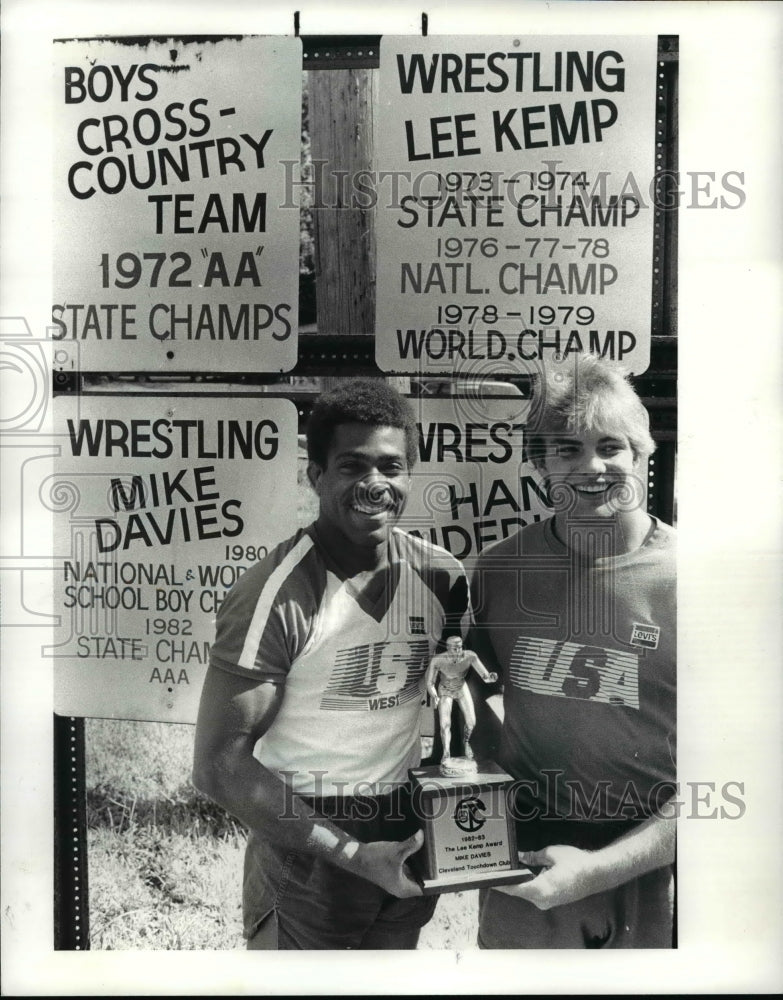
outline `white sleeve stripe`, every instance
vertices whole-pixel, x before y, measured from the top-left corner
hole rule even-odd
[[[296,565],[314,545],[309,535],[305,534],[271,574],[260,592],[242,650],[238,665],[247,669],[253,669],[256,665],[256,654],[275,598],[282,584]]]

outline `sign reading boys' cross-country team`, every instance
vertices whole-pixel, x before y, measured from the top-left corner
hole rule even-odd
[[[59,342],[57,366],[92,371],[221,372],[286,371],[297,362],[299,212],[286,192],[283,160],[299,160],[301,119],[301,40],[293,38],[246,37],[239,39],[80,40],[55,43],[54,258],[53,339]]]
[[[58,714],[193,723],[215,631],[215,617],[229,589],[247,569],[296,529],[296,409],[291,401],[283,399],[108,396],[60,396],[53,403],[60,447],[55,475],[46,491],[55,529],[55,611],[61,616],[50,653],[55,663],[55,710]]]
[[[380,106],[376,165],[384,208],[378,213],[377,360],[383,371],[481,373],[523,370],[529,365],[590,350],[621,361],[633,374],[643,372],[649,364],[653,254],[656,66],[656,37],[455,37],[383,37],[380,52]]]

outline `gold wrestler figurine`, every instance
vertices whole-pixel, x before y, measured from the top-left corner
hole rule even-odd
[[[466,679],[469,670],[473,667],[485,683],[491,683],[497,680],[497,674],[488,672],[475,652],[463,648],[462,639],[458,636],[451,636],[446,641],[446,651],[435,655],[430,662],[426,676],[426,686],[434,705],[438,709],[443,748],[441,767],[447,771],[452,768],[466,770],[465,764],[473,761],[473,753],[469,742],[476,720],[473,703]],[[452,703],[456,701],[462,711],[463,723],[464,765],[460,767],[459,758],[453,759],[450,753]]]

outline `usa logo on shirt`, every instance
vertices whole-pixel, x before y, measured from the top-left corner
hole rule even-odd
[[[397,707],[420,697],[419,680],[426,669],[429,646],[428,639],[397,640],[358,645],[338,651],[328,684],[325,689],[320,704],[322,710],[370,711]]]
[[[540,695],[573,698],[639,709],[639,654],[624,650],[585,645],[579,643],[524,636],[517,639],[509,661],[509,680],[513,686]]]

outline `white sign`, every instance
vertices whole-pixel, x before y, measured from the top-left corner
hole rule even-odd
[[[297,38],[246,37],[215,40],[93,40],[55,43],[54,264],[53,339],[61,342],[57,366],[97,371],[224,372],[287,371],[297,362],[299,211],[286,192],[283,160],[299,160],[301,125],[301,41]]]
[[[493,542],[509,536],[527,524],[548,517],[551,512],[541,478],[532,465],[523,460],[523,427],[530,403],[520,395],[508,398],[454,397],[411,400],[417,412],[419,435],[419,459],[412,473],[412,489],[399,527],[445,548],[462,562],[469,576],[482,549]],[[435,734],[436,721],[429,694],[424,691],[422,700],[421,735]]]
[[[376,168],[386,180],[378,223],[376,358],[383,371],[477,374],[520,370],[589,350],[615,358],[636,374],[649,364],[653,262],[656,71],[657,37],[512,36],[383,37],[380,52],[380,105]]]
[[[294,404],[283,399],[192,397],[120,397],[114,394],[98,397],[58,397],[53,401],[60,451],[53,480],[40,489],[53,514],[55,534],[55,612],[61,616],[50,655],[55,659],[55,710],[57,714],[194,723],[214,632],[215,616],[229,588],[245,570],[296,529],[296,448],[297,416]]]
[[[471,571],[481,550],[493,542],[509,536],[527,524],[550,516],[551,510],[540,476],[523,456],[523,427],[530,403],[521,396],[510,398],[438,398],[413,401],[417,408],[420,431],[419,461],[413,471],[413,487],[400,526],[410,533],[419,535],[447,549]]]

